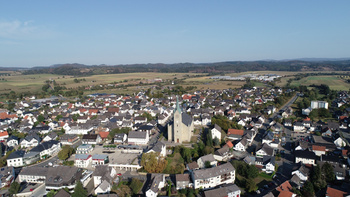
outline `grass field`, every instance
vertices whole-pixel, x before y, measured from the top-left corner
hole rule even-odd
[[[4,76],[0,77],[6,79],[0,81],[0,93],[6,93],[11,91],[20,92],[26,92],[28,91],[33,92],[40,91],[46,80],[55,80],[58,84],[66,86],[68,88],[75,88],[79,86],[97,85],[110,83],[117,82],[120,84],[140,84],[140,82],[147,82],[147,80],[155,79],[159,78],[163,80],[170,80],[186,78],[190,78],[196,75],[204,75],[206,74],[190,73],[125,73],[121,74],[117,74],[97,75],[82,77],[65,76],[48,74],[23,75],[17,74],[18,75]],[[80,79],[84,79],[86,80],[79,83],[75,83],[74,80],[75,78]],[[130,92],[138,87],[134,88],[128,88],[127,91],[125,92]],[[128,89],[132,89],[130,91]]]
[[[305,85],[303,86],[318,85],[325,84],[329,86],[331,90],[349,90],[350,86],[350,84],[345,82],[339,78],[335,76],[331,76],[323,75],[325,76],[319,75],[321,76],[310,76],[296,81],[292,81],[291,86],[296,86]]]

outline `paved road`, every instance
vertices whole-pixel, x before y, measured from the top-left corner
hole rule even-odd
[[[272,114],[270,118],[274,119],[280,112],[281,111],[284,111],[294,103],[298,97],[298,94],[297,94],[292,98],[284,105],[279,109],[279,111],[277,111],[273,114]]]

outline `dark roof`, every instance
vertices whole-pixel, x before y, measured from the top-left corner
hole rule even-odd
[[[49,140],[51,141],[47,141],[42,143],[30,150],[30,152],[41,152],[45,150],[50,149],[53,145],[58,144],[59,144],[59,142],[55,140]]]
[[[71,196],[68,192],[63,189],[60,190],[56,193],[54,197],[71,197]]]
[[[142,132],[134,131],[130,131],[128,137],[129,138],[140,138],[145,139],[147,136],[146,137],[147,133],[148,132]]]
[[[98,136],[97,134],[85,134],[87,135],[83,135],[82,139],[84,140],[85,139],[86,140],[91,139],[95,140],[99,137]]]
[[[314,152],[306,150],[305,151],[301,150],[296,150],[294,153],[295,157],[302,158],[312,159],[316,159],[316,156]]]
[[[190,126],[192,122],[192,117],[190,116],[186,113],[182,113],[182,120],[183,124],[187,125],[185,126]]]
[[[9,159],[22,158],[24,156],[25,152],[26,151],[20,150],[18,151],[13,152],[6,158]]]
[[[194,179],[205,179],[215,177],[224,174],[234,171],[235,171],[235,169],[232,165],[231,163],[227,163],[211,168],[209,168],[197,170],[194,171],[193,174]]]
[[[189,174],[176,174],[176,181],[190,181]]]

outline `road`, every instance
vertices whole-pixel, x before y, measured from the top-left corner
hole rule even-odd
[[[48,165],[50,162],[54,164],[59,160],[57,154],[55,156],[51,157],[48,159],[40,163],[32,165],[33,166],[43,167],[48,166]],[[77,141],[72,145],[70,145],[74,148],[78,147],[78,145],[79,147],[82,143],[80,139]]]
[[[284,105],[279,109],[279,111],[277,111],[270,116],[271,119],[274,119],[280,112],[281,114],[281,111],[284,111],[289,107],[297,100],[298,96],[298,94],[297,94],[292,98]]]

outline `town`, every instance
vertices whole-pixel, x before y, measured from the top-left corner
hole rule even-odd
[[[324,92],[324,86],[312,90],[302,87],[292,89],[273,87],[253,87],[217,90],[211,89],[199,90],[179,95],[172,93],[156,97],[149,91],[140,91],[130,95],[122,95],[102,93],[90,94],[83,98],[70,99],[61,96],[38,99],[34,97],[27,97],[17,101],[12,110],[0,109],[1,171],[1,195],[16,194],[16,196],[124,196],[202,196],[206,197],[235,196],[315,196],[348,196],[349,180],[350,151],[349,144],[350,140],[349,127],[350,97],[347,91],[328,91],[325,100],[313,100],[317,91]],[[323,117],[335,117],[332,121],[322,122]]]

